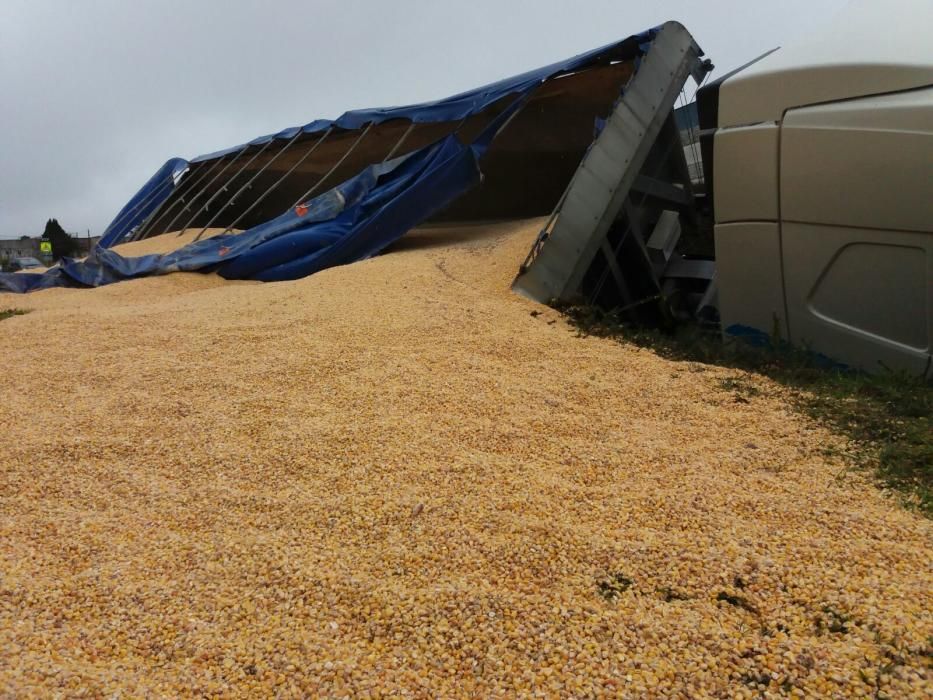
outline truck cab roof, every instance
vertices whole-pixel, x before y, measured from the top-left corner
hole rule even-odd
[[[718,114],[716,127],[725,127],[780,121],[785,111],[796,107],[925,87],[933,84],[933,50],[929,33],[933,23],[933,3],[928,0],[856,0],[844,8],[830,23],[721,80],[718,86]],[[911,18],[892,27],[891,17]]]

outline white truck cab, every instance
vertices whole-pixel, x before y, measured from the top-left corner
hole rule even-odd
[[[849,365],[875,371],[886,368],[930,375],[933,336],[933,2],[929,0],[861,0],[850,5],[827,27],[701,89],[698,99],[708,191],[712,194],[720,317],[725,333],[754,329],[812,349]]]

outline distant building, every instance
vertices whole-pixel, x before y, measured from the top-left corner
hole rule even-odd
[[[40,236],[22,239],[0,239],[0,266],[16,257],[34,257],[42,260],[46,260],[40,253]],[[101,238],[99,235],[90,237],[69,233],[68,235],[74,239],[77,247],[73,257],[86,257]]]
[[[77,234],[69,234],[75,239],[77,246],[77,251],[75,255],[78,257],[83,257],[89,254],[92,248],[98,243],[102,236],[93,236],[91,237],[81,236]]]
[[[0,260],[8,260],[18,257],[38,257],[39,253],[39,238],[27,238],[25,239],[0,239]]]

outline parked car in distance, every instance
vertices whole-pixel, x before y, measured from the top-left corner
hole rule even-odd
[[[41,261],[33,257],[19,257],[17,258],[13,258],[9,266],[9,271],[14,272],[27,270],[35,268],[43,268],[45,267]]]

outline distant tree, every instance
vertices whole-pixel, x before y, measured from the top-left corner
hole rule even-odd
[[[43,238],[47,238],[51,243],[53,260],[58,260],[65,256],[73,256],[77,251],[77,244],[75,240],[67,234],[56,219],[52,218],[47,221],[43,235]]]
[[[21,235],[19,239],[20,241],[28,240],[32,237],[28,235]]]

